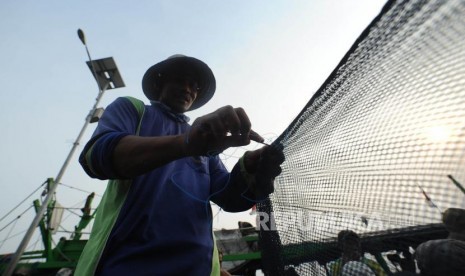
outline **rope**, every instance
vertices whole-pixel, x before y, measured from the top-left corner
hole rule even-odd
[[[12,236],[1,241],[2,242],[3,242],[9,239],[13,238],[26,232],[28,230],[23,230],[25,231],[22,231],[13,235]]]
[[[14,224],[10,229],[10,230],[7,235],[6,237],[2,242],[0,246],[0,250],[2,248],[6,240],[10,238],[9,237],[12,231],[16,225],[16,224],[18,220],[16,220]]]
[[[1,218],[0,217],[0,222],[8,216],[17,208],[23,203],[36,192],[44,185],[48,182],[46,181],[43,183],[28,196],[22,201],[18,204],[11,210],[5,215]]]
[[[25,213],[34,206],[31,205],[29,208],[24,211],[14,219],[11,221],[6,225],[2,228],[1,227],[0,232],[2,231],[11,224],[16,221]]]
[[[83,189],[77,188],[73,186],[62,183],[59,183],[59,185],[61,185],[71,189],[74,189],[85,193],[89,193],[88,194],[92,193],[92,192],[84,190]],[[94,193],[97,196],[102,197],[102,195]]]

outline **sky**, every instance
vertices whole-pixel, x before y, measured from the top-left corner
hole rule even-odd
[[[174,54],[182,54],[199,58],[208,64],[215,74],[217,85],[215,97],[200,109],[187,113],[192,120],[226,105],[244,108],[252,123],[252,128],[271,143],[288,126],[330,74],[361,33],[381,10],[386,1],[376,0],[350,1],[346,0],[240,1],[187,0],[95,1],[38,1],[0,1],[0,76],[2,104],[0,111],[0,123],[3,127],[0,136],[0,219],[0,253],[12,252],[16,249],[34,215],[32,209],[15,219],[32,204],[33,200],[41,197],[41,188],[16,209],[11,210],[38,188],[47,178],[56,177],[72,147],[98,92],[98,87],[85,63],[88,59],[86,52],[76,33],[79,28],[84,31],[92,59],[113,57],[125,83],[125,87],[106,91],[99,106],[104,107],[120,96],[132,96],[148,102],[141,90],[141,79],[148,67]],[[89,178],[77,162],[77,157],[97,125],[91,124],[87,129],[57,189],[56,198],[63,207],[81,208],[88,193],[96,192],[95,207],[104,191],[107,182]],[[255,218],[249,211],[235,214],[228,214],[213,205],[214,229],[236,228],[238,220],[253,222]],[[247,147],[228,150],[220,156],[228,168],[232,167],[245,150],[259,148],[253,143]],[[64,212],[62,230],[72,230],[78,221],[79,209],[72,209],[74,213]],[[37,245],[38,237],[36,232],[28,248],[33,249]],[[69,232],[56,235],[69,237]]]

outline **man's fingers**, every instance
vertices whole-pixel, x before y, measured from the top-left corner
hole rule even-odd
[[[259,134],[255,132],[251,132],[251,123],[245,111],[241,108],[234,108],[231,106],[225,106],[210,114],[205,117],[205,121],[210,125],[215,136],[225,135],[229,133],[233,136],[246,136],[242,139],[245,140],[251,139],[255,141],[262,142],[265,140]]]
[[[226,136],[227,132],[228,132],[226,127],[222,120],[216,118],[209,121],[208,124],[210,128],[210,130],[214,137],[219,138],[223,138],[221,137]]]
[[[259,164],[258,170],[262,172],[262,173],[274,178],[275,177],[279,175],[282,171],[282,169],[280,166],[281,163],[277,162],[274,160],[263,160],[260,165]]]
[[[279,164],[281,164],[285,161],[285,157],[283,151],[275,146],[274,145],[270,145],[272,146],[265,147],[264,151],[262,155],[264,159],[268,162]]]
[[[269,195],[270,194],[274,192],[274,186],[273,181],[263,181],[265,182],[260,182],[257,184],[261,187],[256,187],[256,195],[258,199],[263,199]]]
[[[265,198],[270,194],[274,192],[274,179],[264,179],[262,178],[257,181],[252,189],[256,197],[256,198],[260,200]]]
[[[265,139],[256,132],[251,129],[250,132],[249,136],[250,140],[257,141],[255,142],[263,143]]]
[[[250,139],[247,137],[242,136],[244,135],[235,135],[231,136],[226,136],[223,141],[223,143],[224,147],[228,148],[229,147],[233,147],[244,146],[250,144]]]
[[[269,168],[269,176],[270,176],[274,179],[276,177],[281,174],[282,170],[283,169],[279,166],[273,166]]]
[[[241,135],[247,135],[248,138],[251,128],[251,123],[245,111],[241,108],[235,108],[235,111],[240,121],[240,131]]]
[[[196,144],[202,148],[221,151],[230,147],[235,147],[247,145],[253,140],[263,144],[264,138],[251,129],[251,123],[245,111],[241,108],[234,108],[231,106],[225,106],[211,113],[197,119],[192,126],[192,131],[188,138],[196,141]]]
[[[229,132],[233,135],[239,135],[241,130],[241,119],[237,114],[235,109],[231,106],[227,106],[220,109],[219,115],[228,132]]]

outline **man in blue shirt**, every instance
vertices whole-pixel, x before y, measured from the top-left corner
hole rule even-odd
[[[129,97],[119,98],[108,106],[96,130],[80,156],[81,165],[91,177],[110,180],[98,210],[90,238],[81,256],[75,275],[219,275],[219,261],[213,235],[210,201],[214,202],[226,211],[234,212],[245,211],[272,192],[274,178],[281,173],[280,164],[285,160],[282,151],[274,146],[266,146],[256,151],[246,152],[229,174],[217,154],[230,147],[247,145],[252,140],[263,142],[263,138],[253,131],[246,113],[242,108],[222,107],[214,112],[198,118],[190,126],[184,113],[202,106],[212,98],[216,85],[213,73],[206,64],[195,58],[179,55],[175,55],[149,68],[142,79],[143,92],[151,101],[151,106],[146,106],[136,99]]]

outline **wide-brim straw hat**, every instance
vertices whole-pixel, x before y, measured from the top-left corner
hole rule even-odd
[[[172,73],[181,74],[185,73],[194,74],[197,79],[200,89],[197,95],[197,97],[188,111],[196,109],[207,103],[214,95],[216,88],[216,81],[213,73],[207,64],[200,60],[195,58],[183,55],[177,54],[171,56],[164,60],[150,67],[143,76],[142,83],[143,93],[151,100],[157,100],[161,92],[160,85],[153,85],[163,79],[163,75]]]

